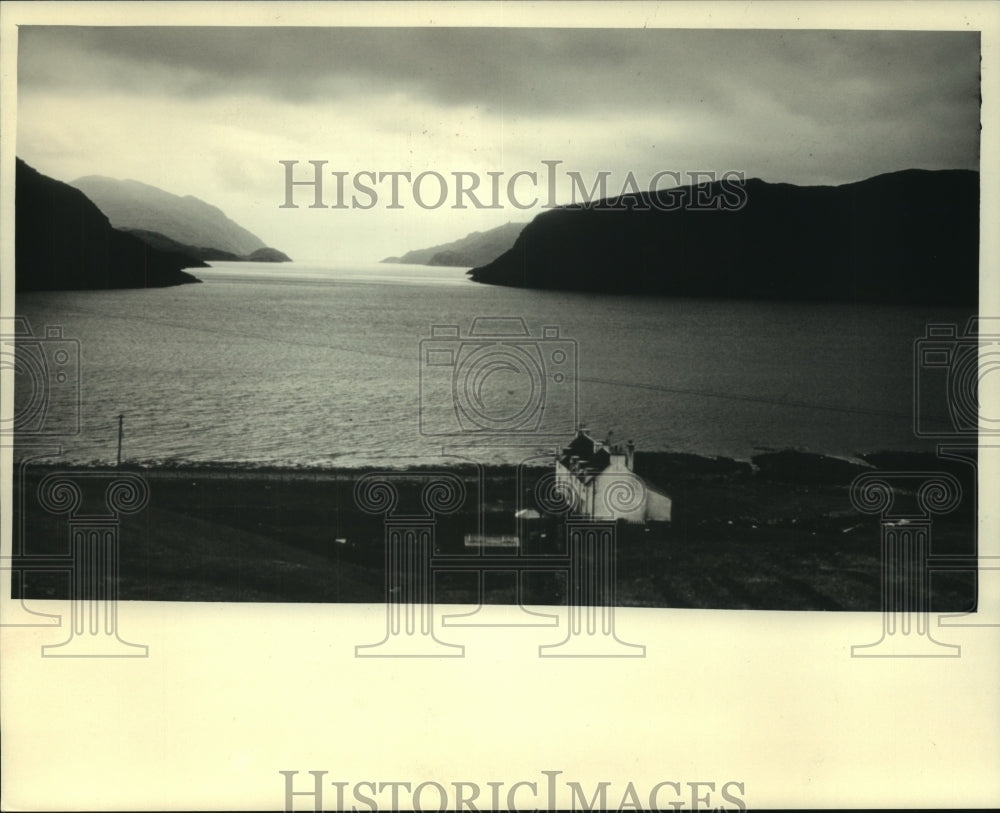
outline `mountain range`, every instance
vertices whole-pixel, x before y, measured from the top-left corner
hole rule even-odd
[[[488,264],[511,248],[518,236],[527,224],[510,222],[493,229],[481,232],[475,231],[458,240],[429,248],[413,250],[400,257],[386,257],[380,262],[440,266],[469,267]]]
[[[696,297],[800,300],[974,306],[978,304],[979,173],[966,170],[903,170],[839,186],[798,186],[755,179],[724,181],[602,200],[543,212],[523,229],[510,249],[497,258],[468,271],[473,281],[521,287]]]
[[[290,261],[288,256],[275,249],[267,247],[261,239],[226,216],[220,209],[193,196],[179,196],[150,185],[133,180],[120,180],[95,174],[76,179],[70,185],[80,190],[106,215],[114,228],[130,232],[158,248],[178,252],[199,260],[244,260],[270,262]]]
[[[155,248],[133,235],[114,229],[106,216],[79,190],[41,174],[17,158],[15,184],[15,290],[20,291],[161,287],[201,281],[181,269],[196,267],[205,267],[205,263],[178,252]]]

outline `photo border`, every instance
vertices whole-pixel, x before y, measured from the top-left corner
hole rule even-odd
[[[392,662],[354,658],[354,647],[383,624],[385,606],[124,602],[122,626],[150,647],[150,657],[118,660],[41,658],[40,648],[61,639],[50,627],[0,628],[3,806],[7,809],[277,809],[284,803],[284,771],[329,771],[328,779],[352,782],[542,781],[542,771],[563,771],[563,780],[650,788],[660,782],[743,782],[748,807],[909,806],[979,807],[1000,805],[1000,689],[1000,648],[996,631],[957,626],[937,631],[963,649],[960,659],[852,659],[850,646],[877,638],[880,621],[876,614],[617,609],[617,628],[624,638],[646,644],[646,658],[587,662],[537,656],[538,645],[550,642],[544,630],[536,639],[520,628],[480,630],[465,658]],[[0,316],[14,316],[13,188],[16,123],[16,28],[19,24],[232,25],[675,27],[981,30],[982,36],[981,224],[1000,223],[998,155],[984,146],[997,143],[1000,94],[1000,8],[989,2],[645,3],[27,3],[11,1],[0,6],[0,181]],[[981,314],[1000,314],[998,230],[981,227]],[[13,450],[0,447],[2,555],[11,555]],[[980,460],[979,505],[993,508],[1000,476],[994,455]],[[996,539],[1000,529],[996,511],[981,511],[978,538]],[[31,602],[38,611],[66,616],[66,602]],[[10,388],[0,392],[0,410],[13,414]],[[8,590],[0,599],[0,620],[13,609]]]

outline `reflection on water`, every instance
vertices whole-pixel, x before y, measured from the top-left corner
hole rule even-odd
[[[463,269],[382,264],[339,268],[317,264],[218,263],[195,272],[205,283],[158,290],[19,294],[16,312],[29,317],[36,334],[53,324],[81,342],[82,431],[61,441],[65,459],[79,463],[115,460],[118,414],[125,415],[125,460],[247,461],[309,466],[405,465],[464,444],[474,460],[517,462],[530,453],[545,454],[567,439],[560,433],[580,420],[598,434],[634,440],[639,448],[746,457],[761,448],[798,448],[843,455],[880,449],[925,449],[912,433],[913,343],[929,321],[964,321],[965,314],[949,310],[793,303],[676,300],[513,289],[469,283]],[[468,337],[473,318],[488,316],[523,317],[531,336],[519,343],[545,376],[545,398],[564,398],[570,386],[578,398],[572,414],[559,405],[557,426],[544,415],[532,424],[554,432],[543,437],[521,434],[514,449],[484,444],[454,410],[453,386],[466,387],[470,365],[459,362],[481,348],[483,337]],[[494,418],[539,409],[538,397],[513,361],[482,380],[483,407]],[[577,356],[578,372],[555,385],[555,368],[539,352],[553,347],[551,335]],[[458,427],[459,436],[421,435],[439,417]],[[433,339],[440,352],[433,363],[421,355],[421,342]],[[452,331],[432,337],[435,324]]]

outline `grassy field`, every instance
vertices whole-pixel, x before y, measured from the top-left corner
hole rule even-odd
[[[828,459],[773,456],[757,465],[684,455],[650,454],[637,458],[637,469],[667,492],[674,500],[674,522],[616,526],[616,602],[621,606],[876,611],[881,607],[880,518],[857,513],[849,499],[849,483],[864,467]],[[364,472],[268,470],[218,466],[136,469],[149,486],[149,504],[137,513],[121,516],[119,598],[137,600],[304,602],[379,602],[385,600],[385,518],[359,510],[354,487]],[[495,552],[515,556],[566,555],[565,528],[558,516],[517,524],[513,511],[530,502],[535,481],[547,471],[500,468],[454,470],[466,486],[466,499],[456,511],[434,521],[435,554],[474,555],[464,544],[465,533],[520,534],[522,549]],[[15,542],[30,557],[64,555],[69,551],[69,519],[46,511],[37,499],[39,481],[56,467],[34,466],[15,473]],[[956,511],[933,519],[932,555],[967,555],[975,553],[972,469],[929,458],[887,454],[870,457],[867,464],[893,470],[952,471],[962,482],[965,499]],[[436,572],[433,599],[441,603],[516,603],[517,577],[494,568],[480,594],[476,573]],[[951,612],[974,608],[975,574],[971,569],[931,575],[932,609]],[[566,604],[567,574],[555,568],[521,575],[521,601],[531,604]],[[22,574],[25,597],[66,598],[70,587],[68,573],[33,571]],[[419,490],[427,478],[418,470],[395,473],[400,497],[395,514],[420,512]],[[83,512],[100,513],[107,479],[85,477]],[[88,473],[112,477],[116,470],[86,469]],[[23,583],[15,578],[15,596]]]

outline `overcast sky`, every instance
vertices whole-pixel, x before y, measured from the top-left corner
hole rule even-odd
[[[327,160],[326,170],[347,172],[349,203],[351,177],[359,171],[477,173],[528,171],[538,172],[544,198],[544,160],[560,160],[559,173],[575,169],[588,183],[604,170],[613,195],[631,171],[642,184],[659,171],[744,171],[746,176],[802,184],[837,184],[903,168],[979,168],[979,34],[942,32],[473,29],[124,28],[20,27],[17,154],[44,173],[67,182],[87,173],[130,178],[211,202],[264,240],[298,259],[369,261],[461,237],[469,231],[530,219],[537,211],[511,208],[453,210],[454,183],[446,206],[425,211],[401,194],[402,209],[388,209],[389,181],[379,185],[380,201],[372,210],[306,209],[312,198],[298,190],[299,209],[284,209],[284,160],[299,160],[302,178],[311,175],[308,160]],[[568,202],[570,184],[559,174],[559,203]],[[438,185],[430,183],[424,198],[434,202]],[[331,175],[327,198],[336,197]]]

